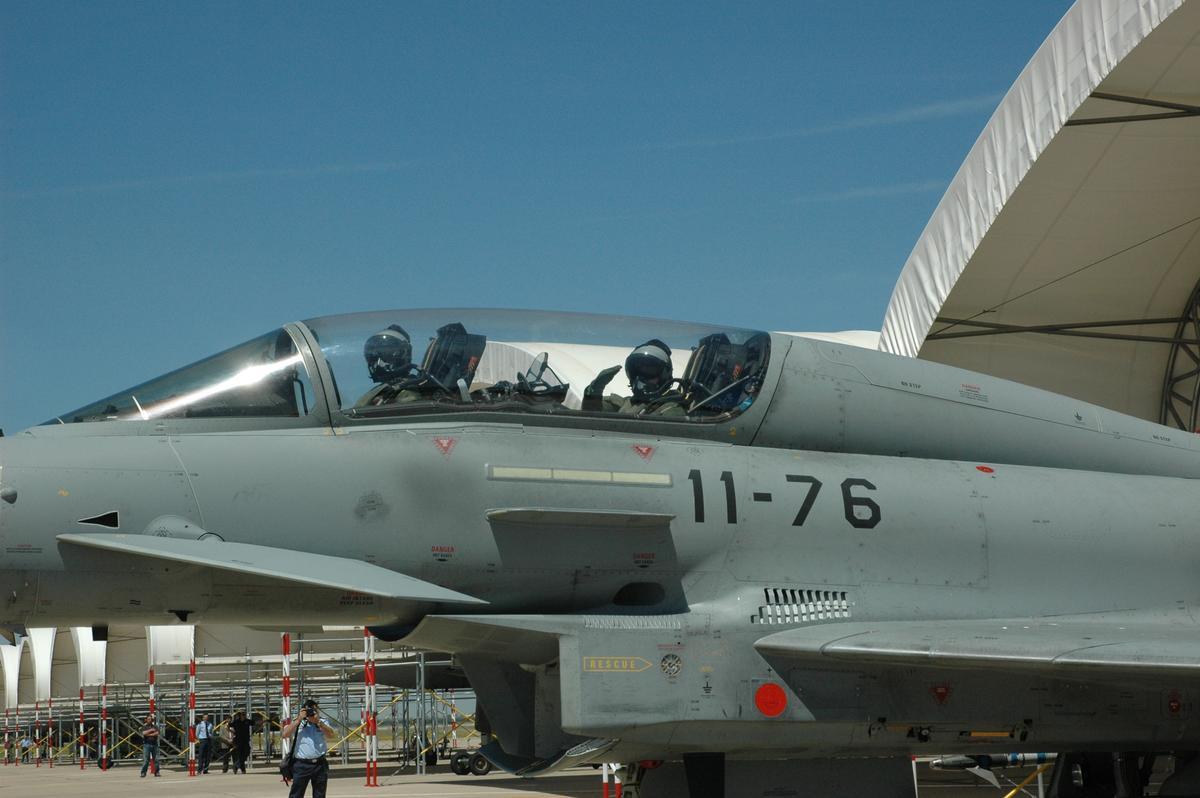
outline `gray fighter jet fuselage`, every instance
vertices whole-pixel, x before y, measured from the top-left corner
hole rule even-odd
[[[1198,437],[1043,391],[941,365],[787,335],[728,338],[769,342],[745,400],[671,416],[584,412],[553,403],[524,411],[480,388],[477,373],[447,399],[387,408],[355,408],[332,342],[312,323],[286,327],[307,373],[306,412],[284,422],[231,415],[162,413],[134,396],[131,414],[40,426],[0,442],[0,626],[14,628],[73,624],[203,622],[266,626],[365,623],[382,635],[457,655],[499,736],[493,759],[518,773],[547,772],[570,762],[662,760],[700,752],[747,758],[903,755],[947,750],[1200,751],[1197,605],[1200,445]]]

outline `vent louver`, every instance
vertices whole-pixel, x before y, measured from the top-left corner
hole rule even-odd
[[[764,588],[765,604],[759,607],[757,615],[751,617],[751,623],[772,624],[790,624],[826,620],[851,618],[850,604],[845,591],[786,588]]]

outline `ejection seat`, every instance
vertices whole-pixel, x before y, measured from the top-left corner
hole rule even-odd
[[[470,386],[486,345],[486,336],[468,333],[462,323],[456,322],[439,327],[435,338],[426,351],[421,367],[424,384],[420,387],[456,394],[464,401],[470,401]]]
[[[693,351],[681,380],[686,396],[688,415],[695,413],[718,414],[728,412],[740,407],[744,409],[752,402],[762,378],[761,373],[766,361],[770,337],[764,333],[754,335],[743,344],[733,344],[725,333],[715,333],[702,338]]]

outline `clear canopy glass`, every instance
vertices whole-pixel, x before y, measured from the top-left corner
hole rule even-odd
[[[302,323],[320,348],[312,354],[319,370],[326,366],[335,409],[351,419],[470,410],[552,413],[620,413],[629,416],[704,421],[740,412],[753,402],[766,369],[770,337],[759,331],[629,317],[513,310],[450,309],[381,311],[315,318]],[[299,417],[309,415],[317,403],[304,357],[308,348],[301,334],[281,329],[55,418],[47,423],[121,420]],[[638,388],[623,370],[632,350],[640,347]]]
[[[142,420],[176,418],[288,417],[298,417],[310,413],[314,402],[312,385],[301,355],[287,330],[279,329],[215,355],[52,419],[47,424],[114,420]]]
[[[716,413],[738,410],[752,397],[765,370],[770,336],[760,331],[630,317],[514,310],[449,309],[381,311],[306,320],[332,373],[339,407],[351,416],[468,408],[552,412],[589,410],[711,418]],[[635,408],[621,401],[631,397],[631,386],[622,368],[632,349],[655,339],[669,348],[671,406],[683,412],[671,413],[649,401]],[[387,390],[376,344],[402,338],[409,341],[411,368],[395,376],[391,391]],[[688,369],[704,360],[709,374],[691,374]],[[598,375],[615,368],[608,383],[595,387]]]

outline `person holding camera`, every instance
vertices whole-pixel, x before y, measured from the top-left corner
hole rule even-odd
[[[292,769],[292,783],[288,798],[303,798],[309,784],[313,785],[312,798],[325,798],[328,778],[327,741],[335,739],[335,731],[321,720],[317,703],[311,699],[305,702],[299,716],[284,725],[281,736],[285,739],[294,739],[294,761]]]

